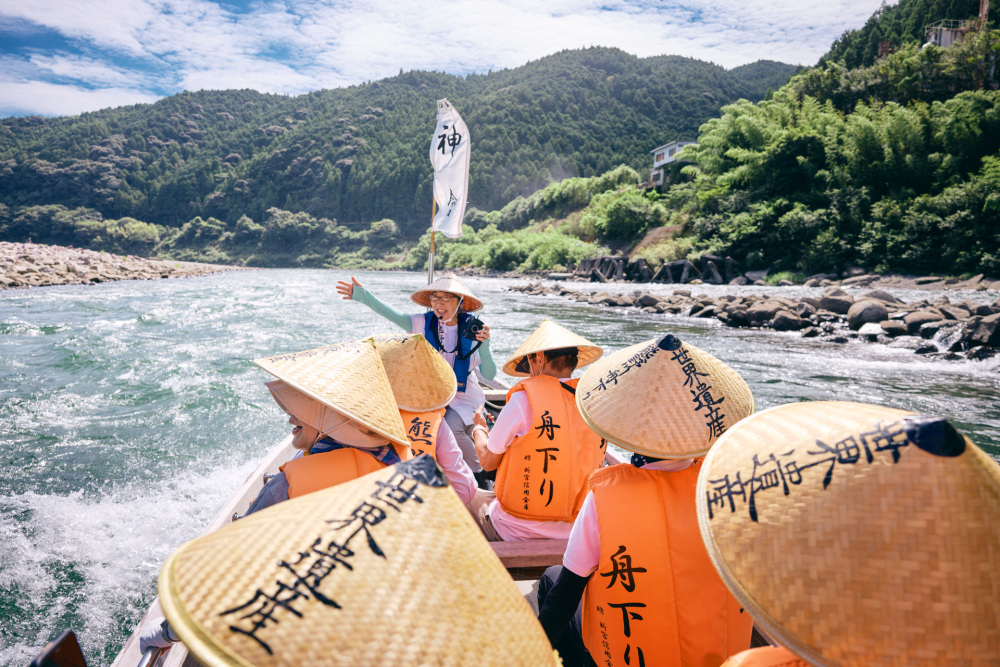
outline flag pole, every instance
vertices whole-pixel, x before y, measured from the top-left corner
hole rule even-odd
[[[434,279],[434,268],[435,246],[435,231],[432,226],[430,233],[430,248],[428,262],[428,284],[432,283]],[[432,224],[437,212],[436,199],[432,199]]]

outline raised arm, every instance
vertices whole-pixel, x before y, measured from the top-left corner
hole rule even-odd
[[[408,332],[412,329],[412,322],[410,316],[401,312],[377,298],[369,292],[352,276],[351,282],[339,281],[336,287],[337,292],[346,300],[353,300],[362,303],[378,314],[397,326]]]
[[[477,370],[477,374],[488,380],[494,380],[497,370],[496,364],[493,358],[489,343],[489,327],[484,325],[483,331],[476,337],[483,342],[478,351],[480,359],[480,364]]]

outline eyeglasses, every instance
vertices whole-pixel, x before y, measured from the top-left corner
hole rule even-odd
[[[429,299],[432,302],[440,302],[449,303],[457,299],[456,295],[448,293],[431,292]]]

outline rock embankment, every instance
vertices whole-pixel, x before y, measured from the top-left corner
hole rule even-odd
[[[905,303],[884,290],[873,290],[856,298],[838,287],[832,287],[818,297],[789,298],[757,295],[693,296],[690,290],[677,290],[665,297],[638,290],[629,294],[585,293],[559,285],[545,287],[540,282],[508,288],[531,295],[557,295],[596,305],[640,308],[643,312],[715,319],[730,327],[759,328],[798,332],[804,337],[815,337],[834,343],[845,343],[854,338],[911,349],[920,354],[943,359],[986,359],[1000,354],[1000,298],[991,305],[969,301],[954,302],[946,296]]]
[[[199,276],[224,271],[245,269],[240,267],[114,255],[85,249],[27,243],[0,242],[0,289],[23,287],[97,283],[124,280],[147,280]]]
[[[706,254],[692,262],[686,259],[663,263],[656,270],[642,258],[631,260],[625,256],[603,256],[583,260],[568,273],[549,273],[549,279],[579,282],[616,283],[620,282],[731,285],[738,286],[753,285],[764,286],[770,270],[745,271],[733,258]],[[926,289],[1000,290],[1000,280],[986,278],[982,274],[963,280],[938,276],[906,277],[897,274],[886,276],[865,272],[861,267],[850,267],[839,273],[821,273],[810,276],[803,281],[806,287],[825,286],[838,283],[843,286],[864,286],[881,283],[894,283],[904,287],[922,286]],[[779,286],[794,284],[789,280],[781,280],[775,283]]]

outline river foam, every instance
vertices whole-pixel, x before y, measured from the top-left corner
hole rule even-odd
[[[154,595],[158,570],[171,550],[197,535],[264,453],[288,433],[285,418],[262,386],[269,377],[251,362],[256,358],[392,331],[392,327],[360,304],[341,301],[335,291],[336,281],[349,279],[345,271],[277,270],[213,275],[189,279],[0,291],[0,461],[5,462],[0,481],[0,666],[21,666],[65,626],[78,631],[90,666],[109,665]],[[731,329],[692,318],[675,318],[546,298],[530,298],[506,290],[512,279],[462,279],[488,305],[480,316],[491,326],[493,355],[499,367],[545,316],[612,350],[670,333],[725,360],[749,382],[759,409],[796,400],[860,400],[947,416],[995,456],[1000,455],[1000,377],[988,362],[928,362],[907,351],[858,343],[830,345],[775,332]],[[427,281],[416,273],[360,273],[360,281],[404,313],[421,310],[407,296]]]

